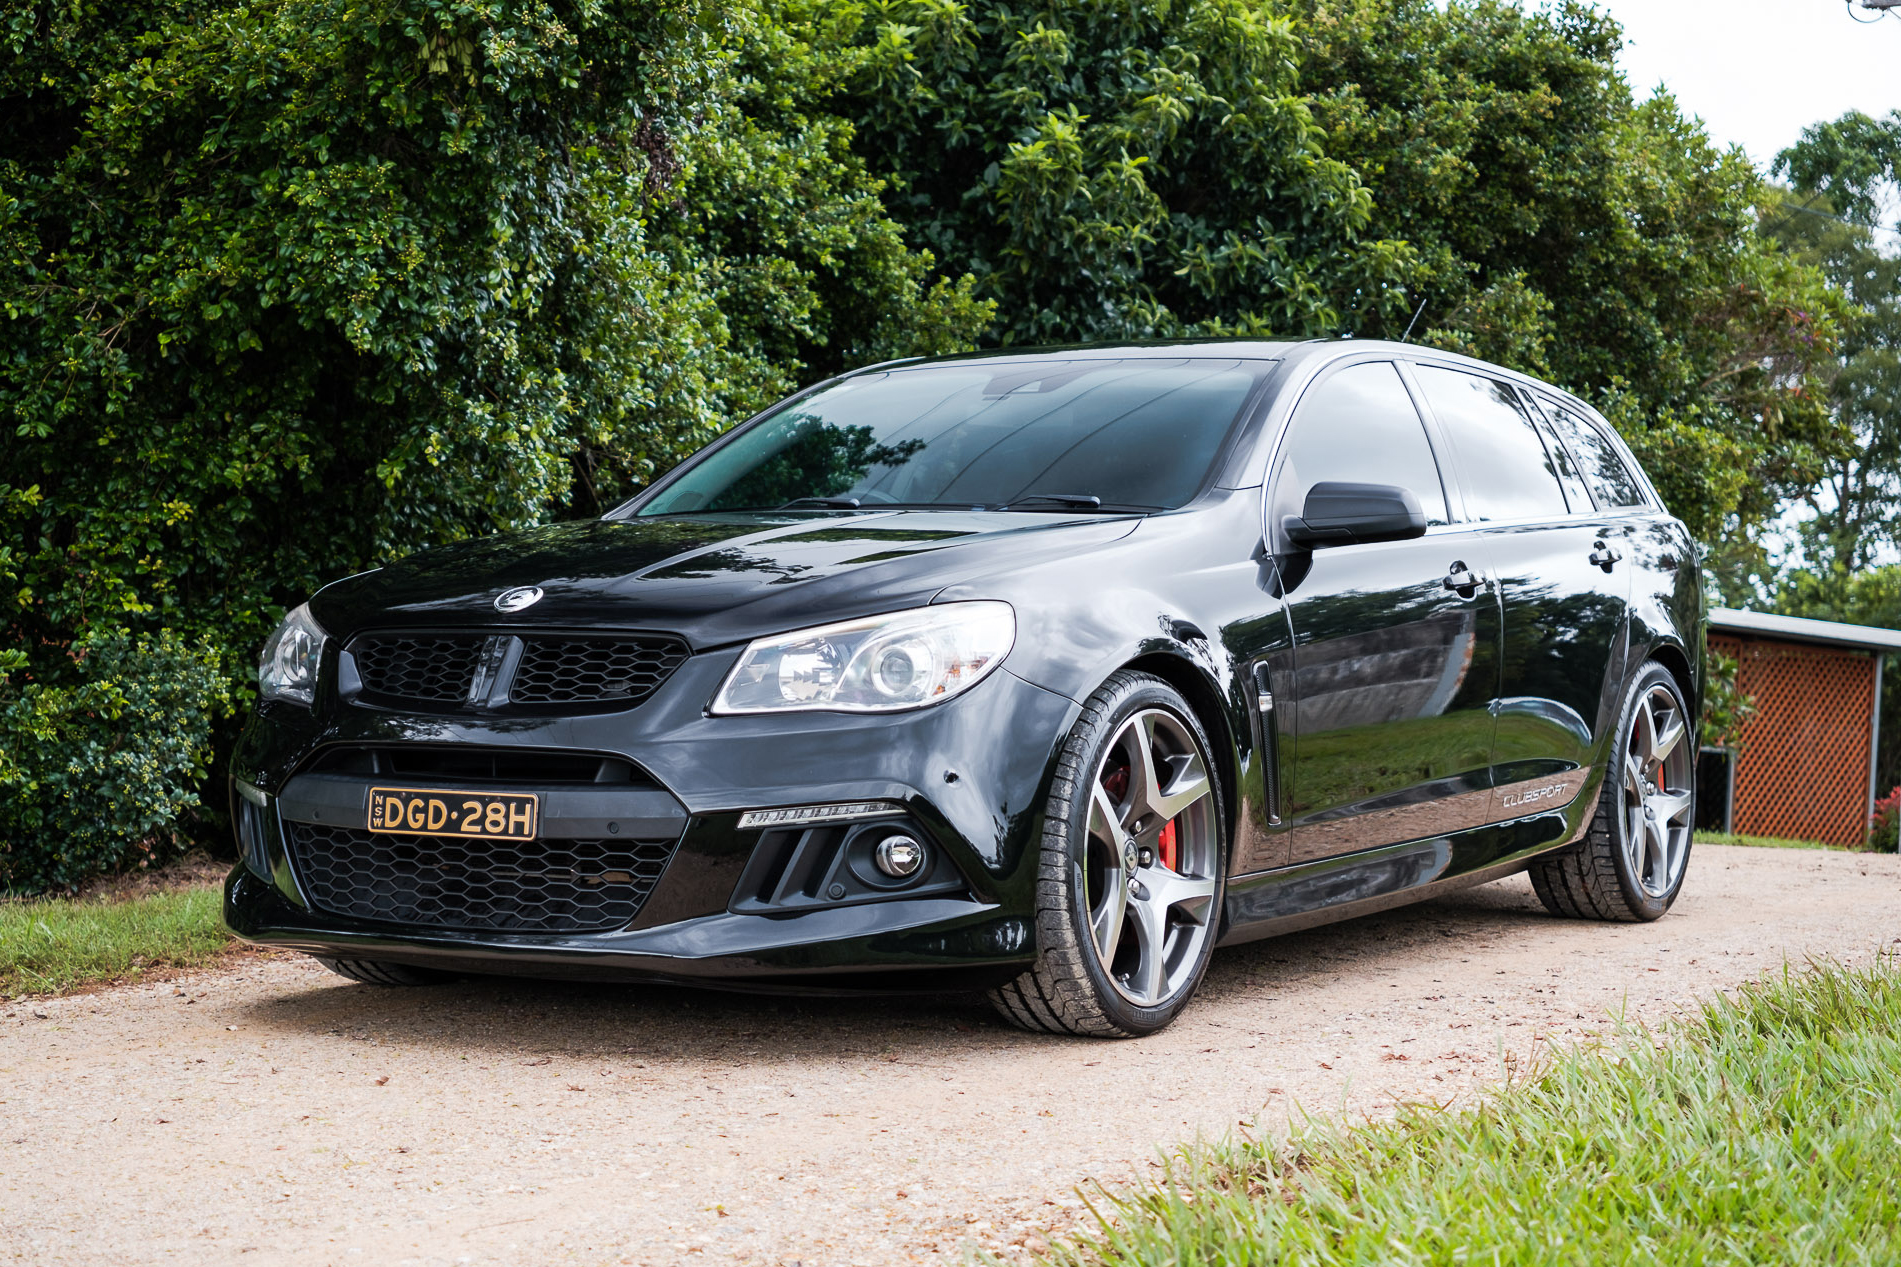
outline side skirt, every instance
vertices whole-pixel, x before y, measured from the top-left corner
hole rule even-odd
[[[1565,846],[1574,833],[1565,812],[1557,810],[1447,836],[1387,846],[1235,879],[1227,887],[1219,945],[1233,945],[1382,911],[1507,876],[1525,868],[1534,856]]]

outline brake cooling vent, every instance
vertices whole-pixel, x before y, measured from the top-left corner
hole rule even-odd
[[[545,839],[524,843],[436,836],[394,836],[323,824],[286,822],[287,841],[301,886],[314,907],[335,915],[385,924],[458,930],[559,934],[607,931],[625,926],[636,917],[674,852],[674,842],[566,839]]]

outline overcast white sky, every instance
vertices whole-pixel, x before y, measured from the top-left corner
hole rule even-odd
[[[1595,0],[1625,28],[1627,43],[1621,64],[1634,91],[1644,98],[1661,82],[1669,87],[1686,113],[1701,117],[1714,141],[1740,144],[1765,171],[1777,152],[1797,140],[1803,126],[1857,109],[1876,116],[1901,107],[1901,9],[1865,26],[1854,21],[1874,16],[1856,6],[1852,18],[1843,0]]]

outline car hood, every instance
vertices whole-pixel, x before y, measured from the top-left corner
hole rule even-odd
[[[969,511],[897,511],[833,515],[748,513],[571,522],[441,547],[330,585],[312,600],[312,612],[330,633],[344,638],[369,628],[450,628],[599,627],[676,632],[698,649],[796,628],[927,603],[943,587],[1085,551],[1128,535],[1140,521],[1137,517]],[[505,615],[494,601],[510,588],[540,587],[543,597],[522,610]]]

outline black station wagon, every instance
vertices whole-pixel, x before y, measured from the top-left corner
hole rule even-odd
[[[1696,549],[1605,420],[1568,393],[1487,363],[1396,344],[1217,342],[1020,351],[878,365],[816,385],[738,427],[606,517],[445,547],[330,585],[285,618],[261,659],[262,700],[233,760],[233,802],[243,859],[227,883],[226,920],[245,939],[306,951],[357,981],[407,985],[454,972],[645,980],[825,992],[984,988],[1007,1019],[1031,1029],[1115,1037],[1154,1032],[1187,1005],[1216,947],[1361,914],[1526,869],[1552,912],[1604,920],[1657,919],[1680,892],[1690,847],[1702,612]]]

